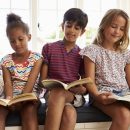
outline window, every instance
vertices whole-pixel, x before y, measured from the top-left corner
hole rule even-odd
[[[88,16],[88,20],[89,18],[88,23],[87,30],[85,34],[86,44],[90,44],[94,38],[96,34],[98,26],[99,26],[100,21],[107,10],[111,8],[117,8],[117,0],[93,0],[89,1],[91,0],[84,0],[83,8],[86,13],[87,11]]]
[[[48,42],[54,41],[63,38],[63,34],[60,26],[62,22],[65,11],[69,9],[69,8],[76,7],[83,9],[88,15],[88,19],[89,19],[86,31],[82,37],[78,39],[77,44],[82,48],[87,45],[91,43],[96,34],[97,28],[99,24],[101,19],[106,11],[107,10],[111,8],[121,8],[128,12],[129,14],[130,10],[130,2],[129,0],[125,0],[125,2],[121,0],[46,0],[48,1],[42,0],[21,0],[23,1],[15,0],[0,0],[0,16],[1,20],[0,25],[0,38],[1,42],[0,53],[0,58],[4,56],[4,55],[12,52],[13,51],[10,46],[10,45],[6,36],[6,16],[11,12],[13,12],[21,16],[24,22],[28,23],[32,36],[32,40],[30,41],[29,48],[36,51],[41,52],[41,49],[44,44]]]
[[[21,16],[23,20],[27,23],[30,23],[29,14],[29,0],[24,0],[20,1],[16,0],[4,0],[6,1],[0,0],[0,3],[3,3],[1,4],[0,5],[0,16],[1,20],[0,25],[0,35],[1,33],[0,38],[1,45],[0,50],[0,58],[7,54],[12,52],[12,50],[10,46],[9,42],[6,35],[6,20],[7,14],[9,14],[11,12],[15,13]]]
[[[52,0],[54,1],[50,0],[46,1],[46,4],[43,0],[39,0],[39,13],[38,17],[39,15],[38,22],[38,34],[39,48],[38,46],[39,50],[40,50],[43,45],[47,42],[49,42],[59,39],[63,38],[62,37],[61,24],[63,19],[63,15],[66,10],[70,8],[75,7],[75,0]],[[51,6],[50,4],[51,2]]]
[[[83,35],[77,40],[77,44],[82,48],[88,44],[90,44],[91,43],[93,38],[96,34],[97,28],[102,17],[106,11],[107,10],[111,8],[117,8],[117,0],[77,0],[52,0],[54,1],[48,0],[49,1],[45,4],[43,0],[39,0],[39,6],[40,4],[39,13],[39,20],[38,37],[39,43],[38,45],[40,50],[43,45],[47,42],[49,42],[54,41],[58,39],[62,39],[63,37],[62,31],[60,26],[62,22],[64,13],[67,9],[74,7],[78,7],[83,9],[88,15],[89,22],[88,23],[85,34]],[[51,1],[51,5],[49,4]]]

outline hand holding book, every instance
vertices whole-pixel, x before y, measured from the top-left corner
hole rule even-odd
[[[83,85],[78,85],[78,86],[70,88],[69,91],[75,94],[77,94],[86,95],[88,92],[85,86]]]

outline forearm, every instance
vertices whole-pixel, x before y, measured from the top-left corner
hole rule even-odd
[[[97,87],[94,83],[91,85],[87,85],[85,86],[88,92],[89,93],[90,93],[92,97],[96,98],[100,93],[97,88]]]
[[[35,84],[35,82],[31,81],[33,82],[27,82],[26,85],[25,85],[23,90],[22,93],[29,93],[33,91],[33,88]]]
[[[6,87],[6,85],[4,86],[5,98],[9,99],[7,98],[12,98],[13,96],[13,90],[12,86],[10,86]]]

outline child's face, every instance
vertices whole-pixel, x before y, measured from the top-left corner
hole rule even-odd
[[[104,29],[104,34],[105,38],[104,42],[111,44],[113,44],[120,40],[121,40],[122,36],[123,37],[125,29],[126,21],[122,16],[118,16],[114,19],[113,19],[110,25]]]
[[[22,29],[20,28],[14,28],[11,30],[10,31],[8,34],[8,38],[12,48],[16,53],[21,54],[28,50],[28,44],[27,44],[31,37],[31,35],[24,33]]]
[[[80,26],[78,26],[76,22],[66,21],[62,26],[63,32],[64,30],[64,36],[65,34],[64,38],[65,36],[66,41],[71,42],[76,42],[77,38],[82,35],[84,31],[82,29]]]

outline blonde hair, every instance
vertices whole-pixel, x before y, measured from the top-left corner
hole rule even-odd
[[[122,16],[126,21],[125,29],[124,30],[124,34],[122,38],[118,41],[116,43],[116,50],[122,50],[120,51],[126,50],[129,44],[129,15],[128,17],[127,13],[120,9],[112,9],[108,10],[101,21],[101,22],[98,29],[97,35],[93,42],[93,44],[97,44],[102,46],[103,43],[105,38],[103,32],[105,28],[111,25],[111,23],[113,20],[114,19],[119,16]]]

